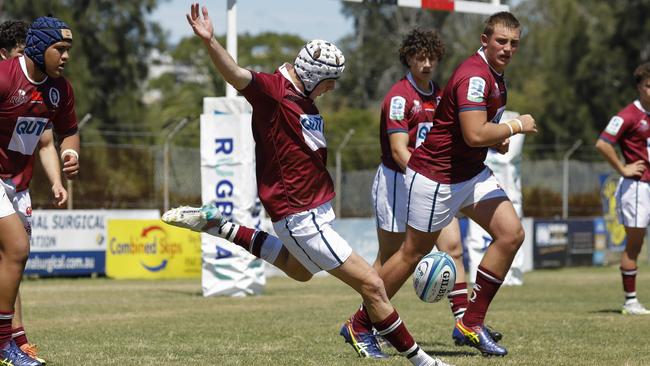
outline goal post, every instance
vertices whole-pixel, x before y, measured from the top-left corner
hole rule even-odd
[[[470,1],[450,0],[342,0],[344,1],[360,3],[367,3],[393,5],[441,11],[460,12],[466,13],[490,15],[491,14],[503,11],[509,11],[509,6],[502,4],[497,0],[489,2]]]

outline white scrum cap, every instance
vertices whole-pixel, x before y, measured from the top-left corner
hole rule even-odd
[[[306,92],[309,93],[321,82],[328,79],[338,79],[341,75],[345,67],[345,59],[341,51],[332,43],[322,40],[312,40],[303,47],[296,58],[294,65],[296,73],[302,82]]]

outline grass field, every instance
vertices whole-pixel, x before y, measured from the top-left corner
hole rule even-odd
[[[397,356],[385,361],[359,359],[338,335],[339,327],[360,302],[357,295],[331,277],[319,277],[305,284],[282,278],[270,278],[264,296],[244,298],[202,298],[199,281],[121,281],[102,279],[67,279],[27,280],[22,287],[27,331],[50,365],[263,365],[408,365],[407,360]],[[485,359],[472,349],[454,346],[450,336],[453,322],[447,302],[425,304],[416,298],[409,282],[393,300],[402,317],[424,350],[456,365],[650,365],[650,316],[638,317],[623,316],[619,312],[622,299],[620,275],[617,267],[587,268],[537,271],[526,274],[524,287],[504,287],[493,301],[487,322],[505,334],[503,342],[511,354],[501,359]],[[641,266],[637,288],[641,300],[650,306],[650,266]]]

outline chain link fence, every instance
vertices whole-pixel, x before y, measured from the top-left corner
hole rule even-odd
[[[171,207],[182,205],[200,205],[201,199],[200,150],[194,147],[171,146],[169,170],[165,171],[162,145],[112,145],[93,143],[85,143],[82,148],[81,173],[79,179],[72,184],[72,206],[77,209],[124,208],[163,209],[165,174],[169,179],[169,203]],[[526,216],[541,217],[559,217],[562,213],[563,159],[536,159],[537,151],[527,152],[522,161],[522,186],[524,197],[524,212]],[[594,159],[593,148],[584,146],[577,151],[574,159],[568,160],[569,205],[568,210],[569,216],[592,216],[601,214],[600,187],[601,176],[611,174],[612,170],[606,162]],[[341,217],[372,217],[371,187],[377,167],[367,169],[343,169],[341,183]],[[50,186],[38,162],[31,188],[32,200],[34,208],[53,208]],[[366,152],[357,149],[346,152],[351,155],[376,153],[375,147]],[[330,171],[334,180],[336,168],[331,166]]]

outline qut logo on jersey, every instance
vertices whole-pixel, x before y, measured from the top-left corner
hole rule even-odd
[[[415,146],[416,148],[420,146],[424,141],[433,124],[433,122],[422,122],[418,124]]]
[[[44,132],[49,121],[47,118],[31,117],[18,117],[17,120],[8,149],[14,151],[19,152],[25,155],[32,155],[37,145],[41,135]]]
[[[303,136],[306,143],[313,151],[326,147],[326,140],[323,131],[324,123],[321,115],[314,115],[304,114],[300,116],[300,123],[302,127]]]
[[[47,124],[47,120],[40,120],[36,119],[34,120],[23,120],[17,123],[15,129],[16,133],[23,135],[26,134],[35,134],[40,136],[44,130]]]
[[[321,115],[301,115],[300,122],[303,127],[303,129],[317,131],[323,132],[323,120]]]

